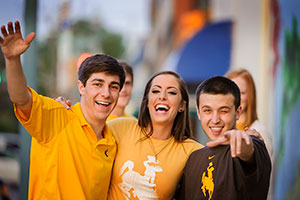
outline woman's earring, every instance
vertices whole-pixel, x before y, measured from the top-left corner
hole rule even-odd
[[[179,110],[180,113],[184,111],[182,108]]]

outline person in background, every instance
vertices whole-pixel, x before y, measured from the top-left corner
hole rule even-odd
[[[115,140],[106,124],[106,119],[114,108],[125,80],[125,72],[122,66],[112,57],[102,54],[96,54],[86,59],[81,65],[78,72],[78,80],[77,84],[80,95],[80,102],[67,109],[53,99],[40,95],[28,86],[21,64],[21,56],[29,47],[36,34],[30,33],[23,41],[20,24],[17,20],[15,23],[9,22],[7,26],[0,26],[3,37],[0,37],[0,43],[6,62],[6,73],[9,96],[15,107],[15,113],[18,119],[32,137],[30,161],[30,170],[28,199],[106,199],[110,182],[112,168],[117,149]]]
[[[261,200],[267,198],[270,180],[271,167],[271,163],[269,155],[263,141],[256,137],[251,135],[245,131],[236,129],[236,120],[239,119],[242,109],[240,105],[240,92],[238,86],[228,78],[220,76],[215,76],[204,81],[197,87],[196,94],[197,114],[204,131],[210,140],[205,147],[192,153],[187,161],[179,187],[176,194],[176,200],[194,200],[198,199],[219,200],[228,199],[232,200],[247,199],[254,199]]]
[[[228,72],[225,76],[234,81],[238,86],[240,90],[241,94],[241,104],[242,110],[241,115],[237,122],[237,127],[239,130],[250,129],[255,129],[260,133],[263,138],[269,153],[272,158],[273,154],[273,138],[267,130],[263,123],[258,120],[257,110],[256,89],[254,81],[249,71],[245,69],[239,69],[232,71]]]
[[[177,73],[170,71],[164,71],[153,75],[146,85],[142,101],[140,107],[140,112],[138,120],[131,118],[119,118],[109,121],[108,125],[112,132],[116,140],[118,146],[118,150],[113,169],[112,177],[108,197],[109,200],[136,199],[171,199],[174,195],[184,167],[189,155],[194,151],[203,147],[200,143],[192,139],[192,134],[190,129],[189,112],[189,98],[187,88],[185,83]]]
[[[126,77],[124,85],[120,93],[118,101],[116,106],[112,112],[107,119],[107,121],[120,117],[133,117],[133,116],[126,113],[125,110],[131,98],[132,91],[133,87],[133,81],[134,79],[132,67],[130,66],[125,62],[121,62],[123,61],[119,62],[123,67],[126,73]]]

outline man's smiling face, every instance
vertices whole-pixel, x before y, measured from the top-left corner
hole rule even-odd
[[[118,75],[109,75],[105,72],[99,72],[97,73],[93,73],[87,81],[85,86],[78,80],[78,85],[79,91],[81,95],[81,105],[83,113],[85,117],[89,123],[105,122],[107,118],[114,108],[117,102],[119,96],[120,88],[120,81]]]
[[[223,136],[226,131],[230,130],[235,128],[236,122],[240,115],[240,106],[236,111],[234,103],[234,96],[231,94],[225,94],[227,95],[219,94],[215,95],[215,94],[202,93],[199,97],[199,107],[197,107],[197,111],[198,117],[201,122],[202,127],[208,137],[211,141]]]

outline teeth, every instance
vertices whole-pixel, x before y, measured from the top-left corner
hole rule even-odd
[[[157,110],[162,109],[167,110],[167,112],[169,108],[165,105],[157,105],[155,109]]]
[[[221,131],[222,129],[222,127],[212,127],[210,128],[214,131]]]
[[[96,101],[97,104],[99,104],[107,106],[111,103],[107,102],[100,102]]]

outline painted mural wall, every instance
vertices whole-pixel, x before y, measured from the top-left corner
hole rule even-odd
[[[273,66],[275,90],[275,129],[275,142],[276,156],[274,164],[274,189],[273,196],[275,200],[290,199],[300,199],[300,130],[299,126],[300,122],[300,28],[299,24],[300,20],[300,0],[271,0],[271,6],[273,15],[274,27],[272,32],[273,36],[273,49],[275,57]]]

